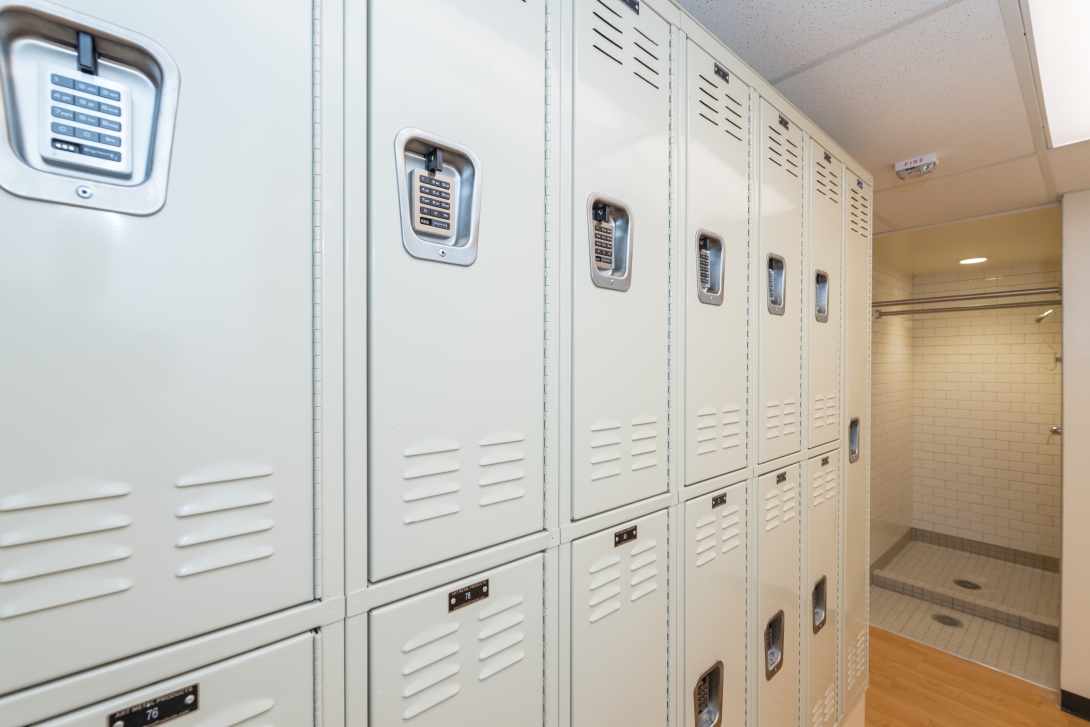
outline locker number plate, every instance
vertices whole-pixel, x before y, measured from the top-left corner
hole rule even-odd
[[[619,546],[637,539],[637,526],[632,526],[623,530],[615,532],[614,539],[615,547]]]
[[[776,481],[777,484],[785,482],[787,479],[787,472],[782,472],[777,474]]]
[[[489,579],[481,581],[449,593],[448,598],[448,613],[456,610],[488,597],[489,593]]]
[[[726,504],[727,498],[726,492],[721,494],[717,495],[712,498],[712,508],[714,509],[718,507]]]
[[[160,724],[195,711],[199,710],[199,684],[194,684],[112,713],[108,716],[107,727],[147,727]]]
[[[827,456],[822,458],[821,462],[821,466],[825,466],[829,465],[831,459]]]

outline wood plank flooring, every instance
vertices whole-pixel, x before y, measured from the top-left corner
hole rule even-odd
[[[872,626],[870,630],[870,682],[866,697],[866,727],[1048,727],[1055,726],[1090,727],[1089,723],[1059,710],[1057,693],[992,669],[954,656]]]

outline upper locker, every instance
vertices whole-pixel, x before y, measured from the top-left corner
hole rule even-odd
[[[543,529],[543,409],[545,142],[545,1],[467,0],[463,2],[378,0],[370,4],[370,62],[369,434],[369,526],[370,580],[375,581]],[[470,41],[405,50],[404,37],[421,32],[420,19]]]
[[[846,169],[848,197],[845,209],[845,410],[847,440],[842,522],[844,585],[842,644],[843,686],[842,713],[847,711],[866,688],[868,652],[867,616],[867,590],[869,566],[868,531],[869,445],[865,438],[869,433],[869,374],[871,210],[872,188]]]
[[[810,234],[808,239],[806,296],[807,300],[806,327],[808,334],[809,446],[813,447],[835,441],[839,438],[840,336],[841,270],[842,186],[841,162],[810,139],[808,162],[809,207],[808,221]]]
[[[802,279],[802,131],[762,97],[759,152],[761,161],[760,240],[758,260],[762,289],[757,312],[759,349],[757,450],[760,463],[798,452],[801,447],[800,409],[802,369]]]
[[[687,183],[686,187],[687,213],[683,274],[686,282],[682,305],[686,321],[685,484],[692,484],[747,466],[747,390],[749,220],[749,87],[690,40],[688,44],[687,94],[688,106]]]
[[[0,339],[21,344],[0,346],[0,396],[6,413],[0,430],[0,694],[192,637],[308,601],[314,596],[315,380],[321,365],[312,348],[320,318],[311,298],[322,269],[313,264],[316,136],[313,9],[310,0],[276,0],[265,6],[268,33],[252,34],[252,16],[237,3],[137,4],[66,0],[67,8],[45,2],[0,5],[0,72],[4,101],[0,155]],[[257,109],[276,109],[255,121]]]
[[[616,0],[576,0],[575,11],[574,167],[571,259],[573,294],[572,333],[572,486],[573,518],[583,518],[667,490],[667,392],[669,276],[669,25],[648,6]]]

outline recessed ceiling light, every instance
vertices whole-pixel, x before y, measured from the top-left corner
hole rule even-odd
[[[985,257],[977,257],[975,258],[969,258],[961,260],[960,263],[964,265],[981,263],[986,261],[988,259]]]
[[[1090,46],[1086,41],[1086,30],[1090,25],[1090,4],[1083,0],[1030,0],[1029,5],[1038,70],[1052,146],[1056,147],[1090,139],[1090,76],[1084,70],[1090,62]]]

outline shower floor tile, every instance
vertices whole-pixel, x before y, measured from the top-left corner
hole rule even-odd
[[[927,645],[1054,690],[1059,686],[1059,642],[963,612],[947,609],[930,602],[872,585],[870,589],[870,619],[872,625]],[[944,626],[931,618],[935,614],[953,617],[962,623],[961,627]]]
[[[874,572],[875,583],[907,595],[921,597],[1008,625],[1018,626],[1037,635],[1056,638],[1059,625],[1060,581],[1058,573],[914,540],[884,568]],[[980,586],[979,590],[966,589],[955,584],[956,578],[970,581]]]

